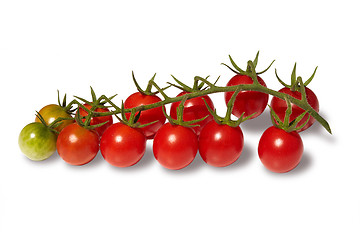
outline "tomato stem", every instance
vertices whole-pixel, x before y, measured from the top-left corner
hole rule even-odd
[[[296,105],[304,110],[317,121],[331,134],[331,129],[327,121],[314,109],[310,105],[307,101],[306,98],[305,86],[313,79],[317,68],[308,80],[304,83],[301,77],[296,77],[296,62],[291,77],[291,86],[297,86],[303,98],[300,100],[287,94],[276,91],[262,85],[258,82],[257,75],[266,71],[270,68],[274,61],[264,71],[256,73],[255,69],[258,61],[258,52],[254,60],[255,61],[247,61],[247,70],[245,71],[238,67],[229,54],[230,62],[236,70],[223,63],[221,63],[237,74],[245,74],[251,77],[254,83],[250,84],[243,84],[232,86],[217,86],[216,83],[219,78],[213,84],[205,78],[198,76],[194,76],[194,87],[207,86],[200,91],[192,91],[181,96],[177,97],[169,97],[164,90],[171,86],[175,86],[175,84],[171,84],[165,88],[160,88],[154,81],[155,74],[149,82],[147,90],[149,90],[150,85],[155,87],[159,93],[163,96],[164,100],[151,104],[138,106],[133,108],[118,107],[112,100],[104,95],[100,96],[97,100],[97,104],[92,104],[93,106],[90,110],[83,107],[77,102],[71,102],[72,104],[76,103],[86,111],[86,112],[94,114],[94,116],[104,116],[120,114],[128,112],[135,113],[137,112],[164,106],[168,104],[193,98],[204,96],[215,93],[226,92],[245,91],[255,91],[268,94],[284,100]],[[94,111],[96,107],[102,100],[110,104],[115,109],[112,111],[99,113]],[[172,76],[174,79],[181,87],[190,88]],[[280,80],[275,69],[276,76],[281,84],[288,87],[284,82]],[[79,100],[85,100],[78,97]],[[93,89],[92,92],[92,97],[93,96]]]

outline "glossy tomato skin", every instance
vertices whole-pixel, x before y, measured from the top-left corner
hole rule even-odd
[[[39,111],[39,112],[42,117],[43,117],[47,125],[49,125],[55,120],[60,117],[65,118],[72,118],[71,115],[66,112],[61,106],[54,104],[50,104],[45,106]],[[66,120],[60,121],[63,123],[54,129],[59,132],[64,128],[69,125],[75,122],[74,118],[73,120]],[[35,119],[35,122],[41,122],[37,116]]]
[[[201,131],[201,130],[206,124],[212,120],[213,120],[213,117],[208,110],[204,101],[205,100],[206,102],[213,111],[214,109],[214,105],[212,101],[209,96],[205,95],[205,96],[198,97],[190,99],[185,101],[184,105],[183,120],[186,121],[190,121],[203,118],[203,117],[208,116],[208,117],[203,120],[199,122],[195,123],[195,125],[200,125],[198,126],[193,127],[193,129],[197,135],[199,135]],[[175,102],[171,104],[170,113],[171,118],[176,119],[177,119],[177,109],[179,106],[181,102]],[[177,95],[177,97],[182,96],[190,92],[182,92]]]
[[[56,150],[56,141],[57,137],[55,133],[41,123],[37,122],[33,122],[25,126],[22,130],[19,135],[18,142],[20,148],[24,155],[30,159],[36,161],[41,161],[46,159],[50,157]]]
[[[231,127],[227,125],[219,124],[213,120],[205,125],[200,134],[199,139],[199,152],[203,160],[208,164],[215,167],[224,167],[229,165],[235,162],[239,157],[243,149],[244,141],[243,133],[239,126],[235,127]]]
[[[284,120],[285,114],[287,107],[286,101],[283,100],[276,97],[273,97],[271,101],[270,105],[282,121]],[[316,96],[312,90],[306,87],[305,86],[305,91],[307,100],[311,107],[315,109],[316,112],[319,112],[319,102]],[[294,120],[295,119],[304,112],[304,110],[296,105],[291,103],[292,113],[290,116],[290,122]],[[301,100],[302,98],[301,93],[297,91],[291,91],[291,89],[286,87],[283,88],[279,90],[279,92],[284,93],[288,95]],[[308,122],[304,127],[297,131],[299,132],[303,131],[310,127],[315,121],[316,120],[312,117],[311,116]],[[296,126],[300,126],[306,122],[308,118],[309,114],[307,113],[304,117]]]
[[[300,136],[297,132],[286,132],[286,131],[273,126],[265,131],[261,137],[259,142],[258,149],[258,154],[261,161],[265,167],[269,170],[273,172],[282,173],[290,171],[296,167],[300,162],[303,152],[303,143]]]
[[[101,137],[103,133],[109,126],[113,124],[113,119],[112,115],[108,115],[110,116],[93,117],[91,118],[90,125],[96,125],[101,123],[108,122],[100,127],[94,129],[96,130],[94,131],[98,132],[99,136]],[[85,109],[80,108],[79,109],[80,116],[85,117],[89,114],[84,110]],[[96,108],[95,111],[101,113],[108,112],[110,111],[106,108]],[[91,109],[92,107],[92,106],[88,104],[84,104],[84,105],[87,109]],[[85,120],[86,119],[83,119],[83,123]]]
[[[145,124],[157,121],[157,122],[148,126],[141,128],[140,129],[146,137],[148,139],[152,139],[155,135],[159,128],[165,123],[166,119],[165,115],[163,114],[162,107],[156,107],[158,108],[149,109],[141,112],[138,122]],[[125,100],[124,105],[125,108],[132,108],[144,105],[147,105],[162,101],[158,96],[154,95],[147,95],[137,92],[131,95]],[[129,121],[130,113],[125,113],[126,117]]]
[[[73,123],[62,130],[58,136],[57,142],[56,144],[58,153],[63,160],[68,163],[72,165],[83,165],[89,162],[94,159],[97,154],[99,150],[99,136],[97,132],[93,130],[89,130],[84,128],[80,126],[76,123]]]
[[[236,117],[240,117],[244,111],[244,117],[246,117],[254,113],[256,113],[250,118],[252,119],[260,115],[265,109],[267,105],[269,96],[265,93],[253,91],[243,90],[245,91],[240,91],[235,100],[234,105],[232,112]],[[236,75],[231,78],[227,84],[227,86],[233,86],[243,84],[252,84],[253,80],[249,76],[243,75]],[[234,92],[225,92],[225,101],[227,105]],[[266,87],[265,83],[261,77],[257,76],[258,81],[261,85]]]
[[[119,167],[128,167],[133,165],[140,161],[144,154],[146,149],[146,138],[140,130],[132,128],[124,124],[119,122],[114,124],[107,129],[106,130],[103,135],[100,142],[100,150],[102,155],[107,162],[114,166]]]
[[[197,153],[198,149],[198,138],[194,131],[190,128],[182,126],[166,123],[159,129],[154,138],[153,147],[153,152],[155,157],[160,164],[164,167],[169,169],[176,170],[181,169],[189,165],[194,159]]]

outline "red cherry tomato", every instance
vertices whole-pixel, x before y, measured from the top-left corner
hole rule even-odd
[[[107,128],[102,137],[100,143],[100,150],[102,155],[107,162],[114,166],[119,167],[128,167],[133,165],[137,163],[143,156],[145,152],[146,146],[146,138],[140,130],[132,128],[124,124],[119,122],[114,124],[108,128]]]
[[[274,111],[279,117],[281,121],[283,121],[285,116],[286,108],[287,110],[287,105],[286,101],[283,100],[276,97],[273,97],[270,104]],[[312,90],[306,87],[305,88],[306,98],[311,107],[315,109],[316,112],[319,112],[319,104],[318,100],[316,96]],[[290,122],[297,118],[300,115],[304,112],[304,110],[296,105],[291,103],[292,113],[290,116]],[[278,91],[289,95],[293,97],[301,100],[302,98],[301,93],[297,91],[291,91],[291,89],[286,87],[283,88]],[[299,132],[303,131],[310,127],[315,121],[316,120],[312,117],[311,116],[308,122],[304,127],[297,131]],[[303,118],[297,125],[297,127],[300,126],[306,122],[308,118],[309,114],[307,113]]]
[[[197,153],[198,147],[198,141],[197,136],[194,131],[190,128],[178,125],[174,125],[167,123],[160,128],[154,138],[153,147],[153,152],[155,157],[160,164],[166,168],[175,170],[184,168],[191,163],[194,159]]]
[[[138,122],[142,124],[146,124],[151,122],[158,121],[155,123],[144,127],[139,129],[143,132],[147,139],[152,139],[160,127],[165,123],[166,119],[164,115],[161,107],[151,109],[147,110],[141,112],[139,117]],[[158,96],[154,95],[147,95],[137,92],[127,98],[124,103],[124,108],[132,108],[137,107],[143,105],[148,105],[154,103],[162,101]],[[130,113],[125,113],[126,117],[129,121]]]
[[[203,118],[203,117],[208,116],[208,117],[201,121],[196,123],[197,126],[193,127],[193,129],[197,135],[199,135],[201,130],[205,125],[207,123],[213,119],[213,117],[209,112],[204,101],[205,100],[211,109],[214,110],[214,105],[212,101],[209,96],[205,95],[207,96],[203,96],[190,99],[185,101],[184,105],[183,118],[184,121],[190,121]],[[177,109],[181,102],[175,102],[171,104],[170,113],[171,118],[176,119],[177,119]],[[181,93],[177,95],[177,97],[182,96],[190,92],[181,92]]]
[[[259,142],[258,149],[258,153],[259,157],[263,164],[268,170],[279,173],[287,172],[295,168],[299,163],[301,159],[303,152],[303,143],[300,136],[297,132],[286,132],[285,130],[272,126],[265,131],[261,137]]]
[[[58,153],[63,160],[68,163],[72,165],[83,165],[89,162],[94,159],[97,154],[99,150],[99,136],[97,132],[93,130],[89,130],[84,128],[80,126],[76,123],[72,123],[74,124],[69,125],[62,130],[58,136],[56,145]]]
[[[240,117],[244,112],[244,117],[254,114],[251,118],[252,119],[258,116],[263,112],[267,105],[269,96],[267,95],[269,94],[254,91],[250,91],[244,90],[245,91],[240,91],[235,100],[234,105],[232,112],[235,116]],[[249,76],[243,75],[236,75],[230,79],[226,86],[233,86],[243,84],[252,84],[253,80]],[[225,92],[225,99],[227,105],[234,93],[234,92]],[[266,87],[265,83],[261,77],[257,76],[258,82],[262,85]]]
[[[90,125],[96,125],[106,122],[108,122],[100,127],[94,129],[98,132],[99,136],[102,136],[103,132],[113,123],[113,119],[112,115],[108,115],[110,116],[93,117],[91,118]],[[106,108],[96,108],[95,111],[96,112],[102,113],[104,112],[108,112],[110,111]],[[80,108],[79,111],[81,117],[86,117],[88,114],[84,109]],[[88,104],[84,104],[84,105],[87,109],[91,109],[92,107],[92,106]],[[86,119],[83,119],[83,123],[85,120]]]
[[[218,124],[213,120],[204,126],[200,134],[199,139],[199,152],[203,160],[208,164],[217,167],[224,167],[229,165],[235,162],[239,157],[242,151],[244,143],[243,133],[239,126],[235,127],[231,127],[227,125]]]

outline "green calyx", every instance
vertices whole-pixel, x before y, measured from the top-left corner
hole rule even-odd
[[[297,118],[290,122],[290,115],[292,114],[292,110],[291,103],[288,98],[289,97],[285,97],[285,100],[287,104],[287,108],[285,112],[285,114],[284,121],[281,121],[277,114],[275,112],[270,105],[268,105],[270,109],[271,117],[272,122],[275,127],[285,130],[286,132],[290,132],[297,131],[303,128],[308,122],[310,118],[309,114],[308,117],[306,121],[301,125],[297,127],[297,125],[305,116],[308,112],[306,111],[301,114]]]
[[[241,90],[240,86],[234,93],[230,99],[227,105],[227,110],[225,116],[226,117],[221,117],[216,113],[216,109],[214,110],[211,109],[205,100],[206,99],[203,99],[207,108],[210,113],[214,118],[215,121],[220,125],[227,125],[231,127],[237,127],[243,122],[251,118],[255,113],[252,114],[252,115],[245,117],[244,116],[244,112],[236,121],[232,120],[231,121],[231,116],[234,105],[234,104],[236,97]]]
[[[138,83],[136,79],[133,70],[132,73],[132,78],[135,85],[138,91],[139,92],[145,95],[155,95],[159,93],[159,90],[152,92],[152,87],[155,87],[155,85],[157,86],[154,79],[155,79],[156,73],[153,76],[148,82],[148,84],[145,90],[142,89]],[[160,89],[163,91],[171,86],[167,86],[167,87]]]
[[[291,83],[290,85],[285,83],[285,82],[280,79],[277,73],[277,69],[275,67],[275,73],[276,77],[278,80],[283,86],[291,89],[291,91],[300,91],[301,87],[300,81],[301,83],[302,79],[299,75],[297,78],[296,73],[296,64],[295,62],[291,76]],[[312,81],[314,77],[318,67],[316,67],[313,73],[308,80],[305,81],[303,85],[306,86]]]
[[[73,120],[73,118],[70,118],[60,117],[56,119],[50,124],[48,125],[45,120],[42,116],[37,110],[36,112],[36,116],[45,127],[46,127],[57,135],[60,133],[60,132],[55,129],[56,128],[62,124],[64,120]]]
[[[66,95],[65,93],[62,101],[61,103],[60,99],[60,95],[59,90],[57,90],[58,104],[61,108],[62,107],[67,114],[72,115],[76,109],[74,108],[73,107],[73,102],[72,102],[68,104],[66,103],[67,101]]]
[[[203,91],[208,89],[209,87],[209,85],[206,86],[206,82],[201,80],[200,79],[198,76],[195,76],[194,79],[193,87],[191,87],[182,82],[172,75],[171,75],[174,80],[177,84],[174,84],[170,82],[167,82],[169,85],[177,88],[185,92],[191,93]],[[221,76],[219,76],[214,83],[210,84],[214,86],[215,86],[220,77]],[[206,78],[202,78],[202,79],[206,80],[210,77],[208,75]]]
[[[162,106],[163,113],[171,125],[179,125],[185,127],[189,127],[189,128],[198,126],[200,126],[195,123],[202,121],[208,117],[208,115],[200,119],[196,119],[191,121],[185,121],[183,120],[184,104],[188,98],[187,94],[186,96],[185,94],[182,98],[181,102],[177,108],[176,110],[177,112],[177,119],[174,119],[166,113],[165,108],[166,107]]]
[[[140,117],[141,111],[141,109],[138,113],[133,107],[131,110],[129,119],[128,120],[125,114],[125,111],[121,111],[121,118],[116,114],[114,114],[117,119],[122,123],[130,127],[135,128],[142,128],[158,122],[158,120],[146,124],[142,124],[139,122],[138,121]],[[125,109],[124,104],[123,100],[121,108],[124,109]]]
[[[257,65],[258,61],[259,51],[258,51],[254,60],[253,61],[249,60],[247,64],[247,67],[245,71],[238,66],[234,61],[230,55],[229,56],[230,61],[233,67],[233,68],[228,65],[224,63],[221,64],[224,65],[230,69],[232,71],[237,74],[241,75],[245,75],[251,77],[254,73],[257,75],[259,75],[266,72],[272,65],[275,61],[274,59],[269,66],[264,70],[259,72],[256,72],[255,69]],[[254,67],[253,69],[250,64],[251,63],[252,63]]]

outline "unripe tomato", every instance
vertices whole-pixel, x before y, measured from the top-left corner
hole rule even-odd
[[[19,146],[24,155],[30,159],[35,161],[39,161],[44,160],[50,157],[56,150],[56,141],[57,137],[55,133],[46,126],[41,123],[37,122],[33,122],[25,126],[20,133],[18,140]]]

